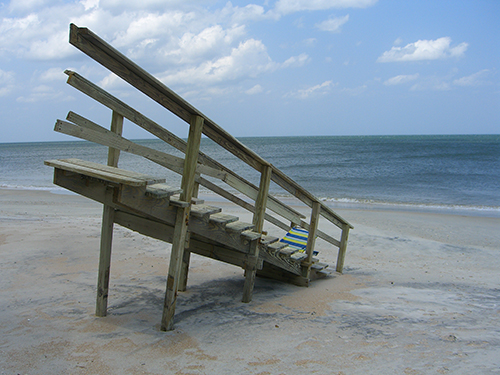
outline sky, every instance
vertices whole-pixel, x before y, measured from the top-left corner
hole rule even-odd
[[[77,72],[181,137],[187,137],[188,126],[68,43],[70,22],[90,29],[187,100],[208,117],[236,137],[254,136],[451,134],[500,134],[500,0],[430,0],[408,1],[384,0],[272,0],[258,1],[174,0],[15,0],[0,2],[0,143],[72,140],[53,131],[55,121],[66,117],[69,110],[109,128],[111,111],[66,84],[66,68]],[[152,138],[134,124],[125,122],[124,134],[127,138]]]

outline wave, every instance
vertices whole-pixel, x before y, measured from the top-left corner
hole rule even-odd
[[[448,204],[426,203],[395,202],[383,201],[368,199],[340,198],[326,198],[324,197],[319,199],[331,206],[348,208],[351,206],[358,208],[374,208],[402,210],[429,211],[437,211],[442,212],[484,215],[500,217],[500,206],[471,205],[461,204]]]

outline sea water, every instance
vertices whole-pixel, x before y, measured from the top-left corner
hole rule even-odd
[[[278,168],[306,189],[334,207],[356,207],[371,208],[435,210],[477,215],[500,216],[500,135],[425,135],[421,136],[336,136],[314,137],[264,137],[238,138],[242,143]],[[0,188],[61,190],[52,184],[53,169],[44,165],[43,160],[69,158],[77,158],[106,164],[107,147],[83,141],[63,142],[17,143],[0,144]],[[209,139],[203,139],[200,150],[257,185],[259,181],[258,173]],[[180,177],[141,157],[123,153],[120,157],[120,167],[164,178],[174,186],[180,184]],[[138,140],[137,143],[182,157],[178,151],[158,140]],[[286,191],[273,184],[270,191],[276,195],[288,195]]]

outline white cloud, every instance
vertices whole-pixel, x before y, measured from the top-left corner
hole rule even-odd
[[[64,80],[68,77],[66,76],[68,75],[64,74],[64,69],[60,68],[50,68],[40,74],[39,79],[42,82],[51,82]]]
[[[14,87],[15,77],[15,73],[11,71],[4,71],[0,69],[0,97],[8,95],[13,89]]]
[[[489,74],[489,70],[488,69],[484,69],[480,71],[471,75],[460,78],[453,81],[453,84],[459,86],[477,86],[487,83],[482,79]]]
[[[290,57],[283,62],[276,62],[272,60],[263,41],[247,36],[247,22],[266,20],[278,20],[281,15],[264,4],[257,5],[233,6],[229,1],[223,8],[209,7],[200,4],[199,0],[105,0],[12,0],[0,15],[0,58],[43,61],[39,65],[59,66],[69,57],[76,56],[77,61],[90,61],[68,42],[69,23],[88,28],[150,72],[170,84],[178,84],[182,89],[225,92],[225,88],[236,82],[280,69],[302,67],[310,61],[310,57],[304,53]],[[57,92],[50,93],[47,86],[65,77],[59,68],[35,71],[38,86],[34,92],[27,86],[19,101],[34,101],[57,97]],[[104,72],[102,68],[92,62],[88,67],[71,61],[77,71],[87,68],[87,77],[109,89],[121,89],[125,87],[116,76]],[[373,3],[373,0],[313,1],[313,8],[323,9]],[[308,2],[298,2],[300,8],[309,7]],[[310,39],[303,43],[313,45],[317,40]],[[293,5],[292,3],[281,0],[281,6]],[[2,93],[6,92],[7,85],[2,84]],[[98,66],[89,72],[89,66]]]
[[[349,15],[347,15],[343,17],[331,18],[316,25],[317,28],[323,31],[333,32],[337,33],[341,31],[341,27],[349,20]]]
[[[279,0],[276,4],[275,9],[278,13],[285,14],[301,11],[325,10],[335,8],[364,8],[375,4],[378,0]]]
[[[246,94],[250,95],[254,95],[262,92],[263,90],[262,86],[258,84],[245,91]]]
[[[222,11],[222,15],[228,16],[233,24],[238,25],[244,24],[249,21],[258,21],[268,19],[279,19],[279,15],[275,12],[271,11],[266,12],[262,6],[254,4],[249,4],[243,7],[233,6],[231,2],[228,2]]]
[[[330,80],[317,85],[309,87],[304,89],[300,89],[289,93],[284,96],[287,97],[293,97],[301,99],[306,99],[314,95],[324,95],[328,93],[335,84]]]
[[[309,56],[304,53],[298,56],[293,56],[288,59],[283,63],[281,67],[283,68],[296,67],[300,67],[308,63],[310,60]]]
[[[409,75],[400,75],[393,77],[389,79],[384,82],[384,85],[390,86],[393,85],[397,85],[407,83],[416,80],[419,76],[418,72],[417,74]]]
[[[40,85],[33,88],[28,96],[21,96],[17,98],[17,102],[25,102],[29,103],[52,100],[64,100],[68,99],[63,97],[63,92],[55,90],[52,86],[46,85]]]
[[[344,88],[340,91],[343,93],[345,93],[351,96],[356,96],[361,94],[366,91],[367,87],[367,85],[362,85],[357,87],[351,88]]]
[[[176,48],[164,51],[163,55],[169,62],[182,63],[190,63],[197,62],[229,52],[234,42],[240,40],[245,33],[244,26],[239,26],[228,29],[224,29],[219,25],[215,25],[202,30],[199,34],[195,34],[188,32],[184,34],[181,38],[176,41]]]
[[[396,46],[401,45],[403,43],[403,39],[400,37],[398,37],[394,42],[393,44]]]
[[[255,77],[262,73],[272,71],[278,68],[280,65],[272,61],[268,54],[265,46],[260,40],[250,39],[240,43],[238,47],[232,49],[231,54],[209,61],[207,61],[197,66],[184,69],[174,72],[167,72],[161,75],[161,79],[168,84],[191,84],[198,85],[220,83],[224,81],[233,81],[249,77]]]
[[[449,81],[445,79],[437,77],[429,77],[413,85],[410,89],[412,91],[447,91],[451,89]]]
[[[452,48],[450,45],[451,43],[451,38],[447,37],[443,37],[435,40],[418,40],[417,42],[408,44],[403,47],[394,47],[390,50],[385,52],[378,58],[377,62],[397,62],[412,61],[431,60],[444,59],[452,57],[459,57],[463,56],[468,46],[468,44],[464,42]]]
[[[33,9],[47,4],[51,2],[50,1],[44,0],[11,0],[8,7],[11,13],[30,11],[30,13]]]

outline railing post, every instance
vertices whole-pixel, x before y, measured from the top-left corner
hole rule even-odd
[[[336,269],[337,272],[342,273],[344,264],[347,245],[350,226],[346,224],[343,224],[342,229],[342,231],[340,243],[338,254]]]
[[[319,222],[319,218],[321,209],[321,206],[319,202],[314,201],[312,204],[312,209],[310,223],[308,232],[308,237],[306,249],[307,258],[305,259],[309,265],[312,261],[317,234],[317,230]]]
[[[181,267],[181,271],[179,283],[178,288],[179,291],[186,291],[188,275],[189,271],[190,259],[191,252],[189,250],[189,239],[190,235],[188,232],[186,240],[187,245],[184,250],[184,252]],[[198,198],[199,188],[199,183],[195,182],[192,195],[192,198]],[[195,181],[199,177],[199,173],[195,175]]]
[[[265,216],[266,207],[272,173],[272,167],[269,165],[264,165],[261,172],[261,176],[258,195],[255,202],[255,212],[253,218],[254,232],[262,233]]]
[[[109,285],[110,266],[111,258],[114,217],[115,210],[110,206],[105,204],[103,208],[100,249],[96,304],[95,316],[104,317],[107,313],[107,308]],[[123,123],[123,116],[114,111],[112,112],[111,131],[119,135],[122,135]],[[108,153],[108,166],[117,167],[120,151],[110,147]],[[106,191],[107,199],[112,199],[113,189],[107,188]]]
[[[264,223],[266,207],[272,172],[272,167],[269,165],[264,165],[262,169],[258,195],[255,204],[255,210],[253,218],[254,231],[258,233],[262,233]],[[251,242],[247,261],[245,267],[245,279],[242,302],[247,303],[251,301],[252,297],[257,267],[259,253],[258,240],[255,240]]]
[[[195,177],[202,131],[204,120],[202,117],[193,115],[191,119],[188,139],[184,164],[183,175],[181,184],[182,192],[180,196],[181,201],[188,203],[185,207],[178,207],[174,230],[167,282],[161,326],[161,330],[165,331],[173,329],[173,318],[174,316],[182,263],[186,241],[188,223],[191,205],[191,201],[195,185]]]

